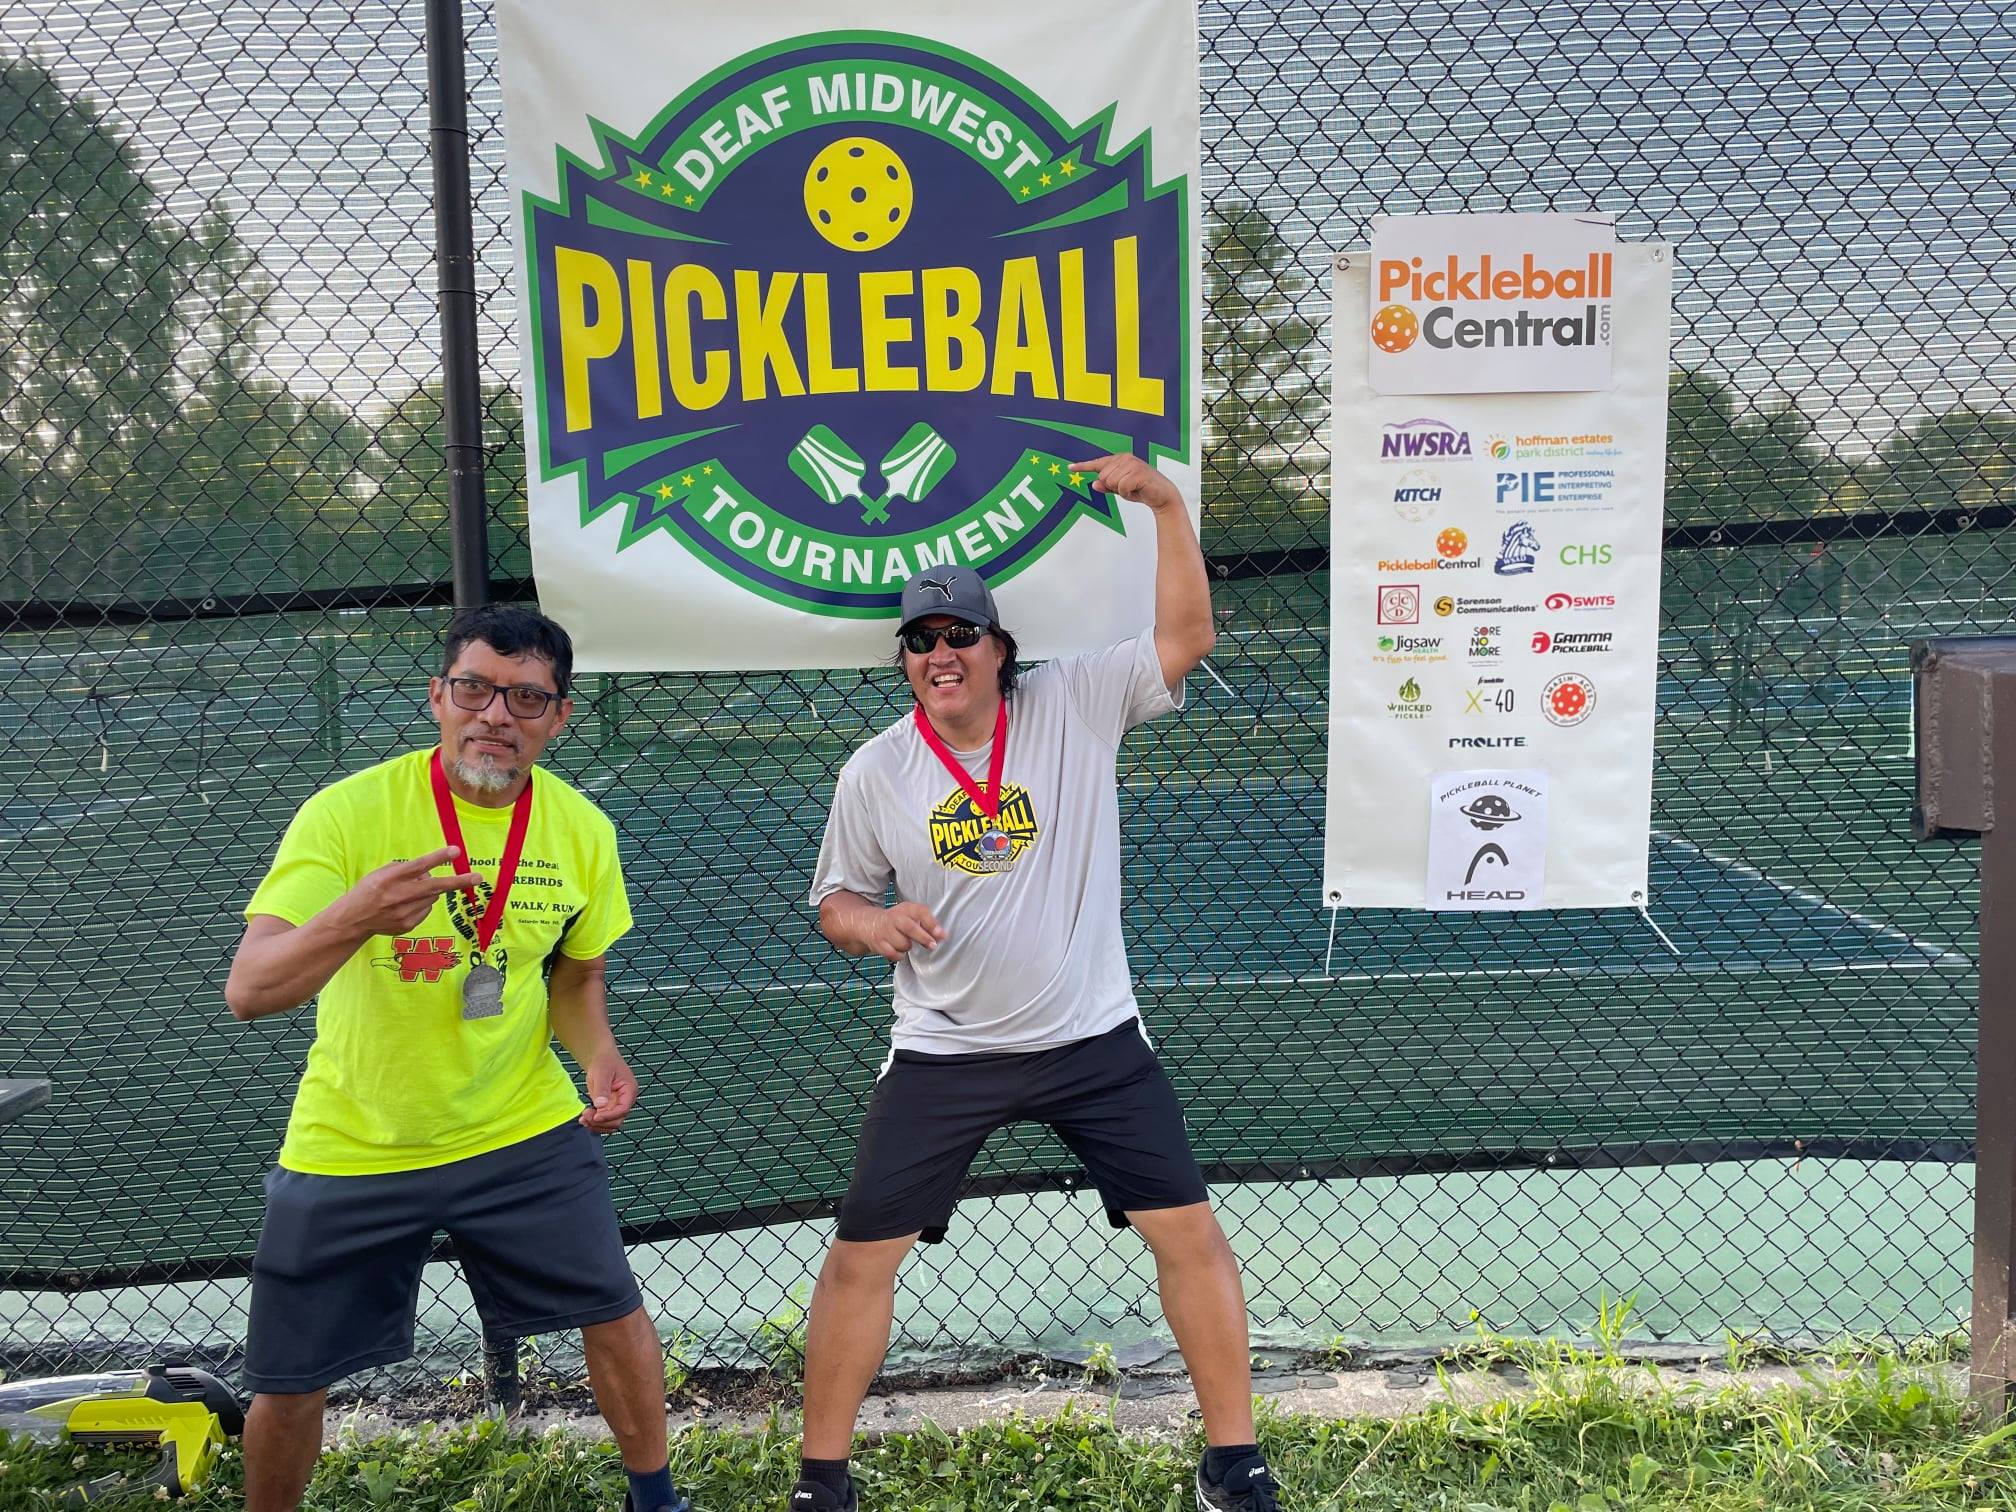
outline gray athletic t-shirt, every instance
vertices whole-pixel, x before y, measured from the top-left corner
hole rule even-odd
[[[1034,1051],[1098,1035],[1138,1016],[1121,930],[1121,866],[1116,775],[1117,744],[1126,730],[1183,704],[1164,684],[1152,633],[1098,652],[1054,661],[1027,673],[1011,700],[1001,811],[990,821],[927,745],[910,714],[860,747],[841,772],[809,896],[812,905],[843,889],[881,904],[892,883],[899,898],[924,904],[948,932],[935,948],[914,947],[894,966],[894,1048],[933,1054]],[[987,781],[992,740],[977,750],[953,753],[981,785]]]

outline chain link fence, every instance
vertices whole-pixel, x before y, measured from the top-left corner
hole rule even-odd
[[[1909,844],[1911,640],[2009,627],[2016,593],[2016,381],[2011,146],[2016,23],[2002,7],[1372,6],[1204,0],[1206,527],[1222,636],[1189,713],[1131,736],[1122,757],[1130,942],[1140,993],[1246,1269],[1260,1342],[1439,1341],[1475,1328],[1586,1333],[1600,1294],[1633,1296],[1645,1327],[1679,1339],[1945,1333],[1965,1317],[1973,1089],[1973,870],[1969,856]],[[233,1361],[261,1192],[310,1034],[307,1016],[236,1026],[220,999],[242,907],[296,804],[336,776],[431,739],[421,697],[450,601],[422,25],[418,6],[275,7],[195,0],[148,8],[11,0],[0,71],[0,1074],[53,1077],[51,1107],[0,1130],[0,1366],[59,1370],[164,1356]],[[1672,942],[1614,915],[1324,915],[1318,910],[1327,624],[1327,268],[1383,211],[1611,211],[1623,238],[1672,241],[1679,256],[1653,848],[1654,915]],[[886,1031],[882,972],[831,953],[800,901],[839,762],[902,707],[887,673],[589,677],[555,764],[617,819],[640,924],[612,962],[612,1011],[647,1098],[611,1156],[618,1201],[654,1314],[692,1361],[759,1361],[794,1333]],[[1059,1145],[1029,1129],[991,1142],[951,1240],[902,1276],[894,1360],[958,1360],[1165,1336],[1139,1241],[1111,1234]],[[494,23],[472,4],[467,57],[493,583],[499,597],[531,597]],[[478,1358],[473,1308],[446,1260],[428,1272],[419,1369],[453,1375]]]

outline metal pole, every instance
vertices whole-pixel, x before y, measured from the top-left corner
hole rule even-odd
[[[490,600],[479,357],[477,348],[475,266],[469,171],[469,145],[461,0],[426,0],[426,26],[430,135],[437,248],[437,303],[439,308],[443,378],[442,399],[448,479],[454,601],[458,609],[480,605]]]
[[[442,360],[442,396],[454,602],[457,610],[487,604],[490,596],[479,358],[476,334],[475,264],[469,168],[464,26],[460,0],[426,0],[426,32],[430,142],[436,234],[437,290]],[[486,1393],[494,1408],[507,1414],[517,1409],[521,1396],[515,1340],[486,1335],[482,1343]]]
[[[518,1362],[518,1341],[514,1338],[495,1338],[486,1332],[483,1336],[483,1356],[486,1398],[494,1411],[506,1417],[516,1414],[522,1404],[522,1383]]]
[[[2016,1265],[2016,1098],[2009,1089],[2016,1083],[2016,636],[1934,638],[1913,647],[1917,801],[1910,819],[1918,840],[1977,837],[1981,840],[1974,1257],[1970,1357],[1972,1395],[1992,1423],[2009,1415],[2016,1386],[2016,1286],[2012,1286],[2012,1265]]]
[[[2012,1264],[2016,1264],[2016,935],[2016,813],[2008,813],[1983,832],[1981,846],[1977,1102],[1976,1227],[1970,1360],[1972,1394],[1993,1422],[2001,1420],[2011,1409],[2011,1387],[2016,1384],[2016,1296],[2012,1296]],[[2016,667],[1994,681],[1991,790],[2007,806],[2016,805]]]

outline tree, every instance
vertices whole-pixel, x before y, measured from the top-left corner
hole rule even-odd
[[[1710,525],[1813,520],[1829,511],[1843,469],[1816,442],[1811,422],[1791,399],[1754,406],[1713,375],[1683,368],[1670,375],[1666,513],[1673,524]],[[1724,668],[1732,727],[1762,719],[1767,666],[1807,656],[1814,643],[1765,622],[1817,611],[1824,604],[1838,614],[1843,588],[1836,559],[1805,546],[1731,544],[1724,548],[1692,549],[1669,556],[1663,599],[1666,616],[1691,634],[1702,669]]]
[[[1320,330],[1300,313],[1300,304],[1313,286],[1270,216],[1250,203],[1231,200],[1209,211],[1205,268],[1203,498],[1215,549],[1322,543],[1325,510],[1307,454],[1328,405],[1313,373]]]
[[[1739,396],[1725,383],[1700,370],[1680,369],[1670,375],[1667,462],[1667,513],[1670,521],[1682,524],[1714,524],[1755,520],[1811,519],[1825,510],[1840,470],[1816,443],[1812,423],[1791,399],[1739,410]]]
[[[1831,511],[1844,469],[1816,442],[1812,423],[1791,399],[1754,407],[1724,382],[1700,370],[1680,369],[1670,375],[1666,504],[1668,523],[1699,526],[1813,520]],[[1733,546],[1728,549],[1690,551],[1669,565],[1667,612],[1680,623],[1715,624],[1726,618],[1728,606],[1743,605],[1750,616],[1785,610],[1779,596],[1807,572],[1810,547]]]
[[[186,289],[187,237],[159,208],[129,145],[110,130],[91,101],[68,96],[39,63],[19,57],[0,61],[0,565],[16,596],[60,598],[98,590],[131,574],[136,502],[149,485],[136,461],[174,414],[179,392],[177,309]]]
[[[191,237],[190,293],[185,314],[197,374],[172,426],[158,437],[166,514],[153,592],[185,593],[194,586],[218,593],[330,582],[330,513],[340,513],[359,493],[369,437],[348,410],[330,400],[305,401],[260,367],[260,354],[271,330],[267,312],[274,283],[240,240],[223,208],[214,205]]]
[[[313,536],[323,511],[353,490],[366,439],[347,410],[330,400],[303,401],[260,367],[272,283],[217,204],[190,228],[167,214],[137,166],[136,155],[87,98],[68,96],[41,65],[19,58],[0,62],[0,596],[37,599],[182,597],[293,586],[322,560]]]
[[[2016,505],[2016,415],[1963,406],[1937,416],[1926,418],[1893,435],[1857,472],[1857,482],[1869,506],[1884,513],[1921,511],[1977,514],[1986,507]]]
[[[356,506],[342,532],[343,550],[373,582],[444,579],[449,573],[448,483],[442,382],[434,378],[390,403],[375,423],[377,446],[368,463],[371,490]],[[493,573],[510,577],[531,575],[526,530],[525,461],[521,405],[517,391],[506,384],[485,385],[481,395],[484,430],[486,519]]]

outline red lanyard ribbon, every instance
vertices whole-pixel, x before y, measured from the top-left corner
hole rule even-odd
[[[986,791],[978,785],[961,762],[956,759],[931,724],[921,704],[915,708],[915,722],[924,741],[944,767],[955,777],[983,815],[992,820],[1000,810],[1008,717],[1007,701],[1004,697],[999,705],[989,766],[989,775]]]
[[[476,947],[479,954],[487,951],[500,926],[507,897],[519,863],[531,813],[533,784],[529,772],[526,783],[514,805],[509,831],[488,908],[483,909],[477,927]],[[430,780],[443,836],[457,852],[459,869],[467,871],[472,867],[438,747],[430,758]],[[479,900],[473,888],[463,893],[472,916],[478,912]]]

